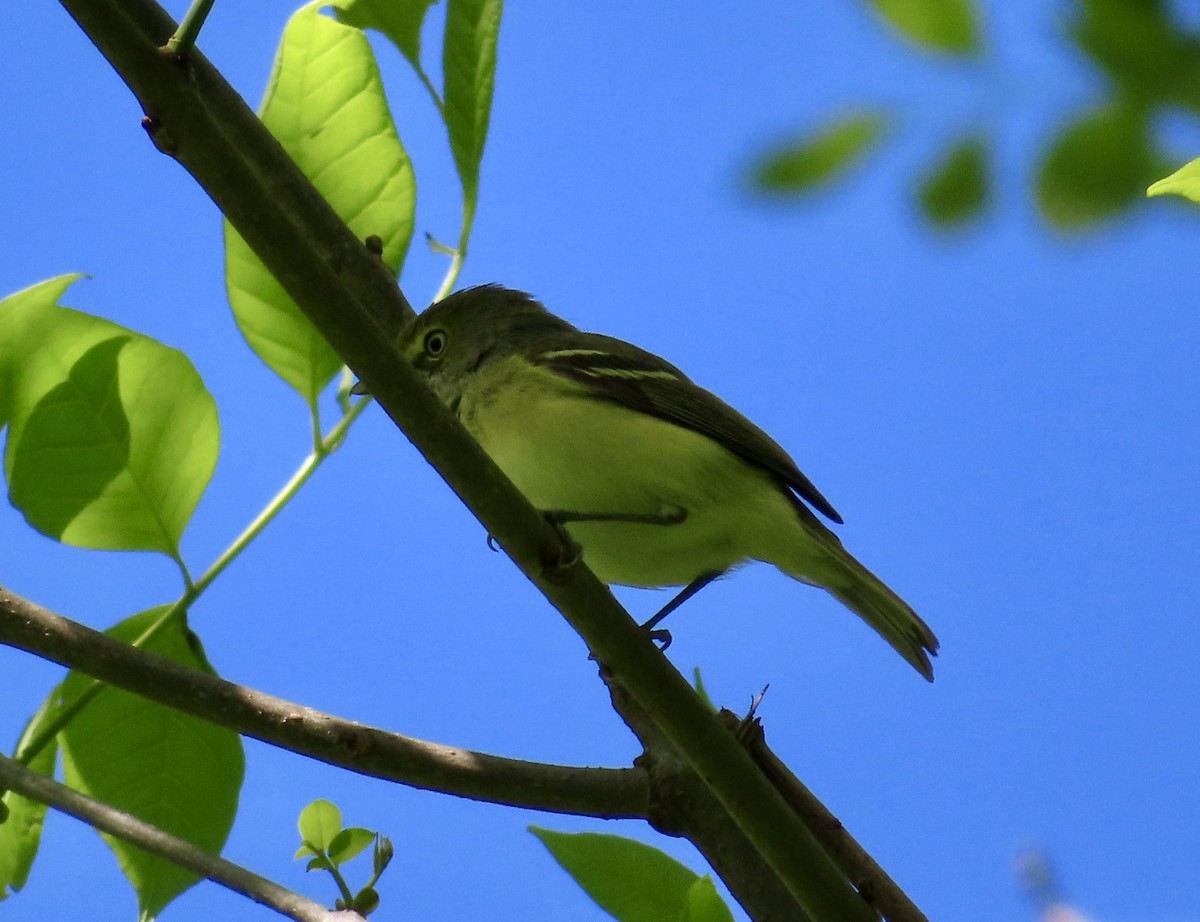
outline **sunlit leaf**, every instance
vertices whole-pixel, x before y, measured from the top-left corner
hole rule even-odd
[[[361,827],[349,827],[340,830],[331,840],[328,848],[329,856],[334,863],[339,865],[352,859],[374,843],[376,833]]]
[[[69,723],[60,736],[64,757],[64,775],[68,785],[185,839],[213,854],[219,854],[232,825],[244,771],[244,758],[239,735],[132,694],[107,686]],[[144,916],[156,916],[168,903],[198,880],[194,875],[169,862],[105,835],[124,873],[134,887]],[[144,647],[148,650],[209,674],[213,674],[197,638],[178,620]],[[139,637],[164,609],[154,609],[128,618],[106,633],[127,642]],[[72,671],[64,684],[64,706],[70,706],[93,682],[88,676]]]
[[[1180,195],[1200,204],[1200,158],[1190,162],[1170,175],[1153,183],[1147,191],[1147,196],[1156,196],[1170,194]]]
[[[1037,183],[1037,198],[1043,214],[1051,224],[1061,229],[1074,229],[1091,225],[1122,212],[1141,199],[1147,186],[1166,169],[1151,146],[1147,111],[1136,103],[1122,101],[1094,110],[1067,126],[1053,142],[1040,168]]]
[[[702,702],[714,713],[718,710],[711,699],[703,680],[700,668],[698,666],[693,668],[693,686]]]
[[[530,826],[530,831],[541,840],[556,860],[598,905],[621,922],[660,922],[679,918],[688,902],[690,889],[699,879],[695,873],[662,852],[645,844],[620,836],[590,833],[570,834]]]
[[[889,120],[881,112],[842,115],[810,134],[775,146],[767,151],[751,169],[751,182],[757,190],[770,194],[791,194],[806,191],[828,183],[847,172],[880,143],[886,132]]]
[[[303,841],[318,851],[326,851],[334,838],[342,829],[342,820],[339,808],[331,802],[323,799],[319,799],[310,803],[302,810],[298,822],[298,827]]]
[[[414,68],[420,70],[421,30],[427,11],[438,0],[337,0],[338,17],[345,23],[363,30],[373,29],[387,36],[397,47]]]
[[[4,459],[10,499],[33,527],[63,542],[91,548],[158,551],[176,555],[180,537],[213,473],[220,445],[215,403],[186,355],[103,319],[64,308],[43,305],[20,315],[20,361],[11,367],[12,414]]]
[[[374,56],[363,32],[319,13],[319,2],[300,8],[286,26],[262,108],[262,121],[336,211],[362,240],[373,234],[383,241],[383,262],[398,272],[407,251],[414,222],[415,184],[412,168],[390,115]],[[231,226],[226,221],[227,288],[237,323],[255,352],[311,405],[341,366],[340,359]]]
[[[958,141],[943,155],[929,175],[924,178],[918,190],[918,198],[923,212],[931,222],[942,227],[959,225],[978,215],[988,200],[989,190],[987,143],[981,136],[969,136]]]
[[[448,0],[443,49],[444,115],[453,157],[464,193],[464,212],[468,217],[474,214],[478,196],[479,172],[490,120],[496,65],[496,49],[502,10],[502,0]]]
[[[904,37],[927,49],[951,54],[970,54],[980,50],[980,34],[978,14],[972,0],[867,0],[888,24]]]
[[[0,902],[13,892],[19,891],[25,884],[40,844],[42,828],[47,809],[45,804],[28,799],[8,790],[0,799],[7,810],[7,818],[0,826]],[[16,751],[20,750],[56,717],[61,689],[56,687],[29,721],[20,738]],[[56,740],[52,737],[50,742],[34,755],[27,767],[46,776],[53,776],[58,749]]]
[[[728,906],[718,893],[711,877],[705,876],[695,881],[688,891],[684,906],[679,918],[680,922],[733,922],[733,916]]]
[[[25,328],[28,316],[52,309],[68,287],[82,276],[78,274],[69,274],[50,279],[13,294],[0,301],[0,429],[7,425],[11,415],[13,395],[17,385],[15,361],[23,353],[21,343],[28,334]]]

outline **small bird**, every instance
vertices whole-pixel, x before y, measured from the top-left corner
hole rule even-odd
[[[930,682],[938,643],[932,631],[908,605],[842,547],[840,540],[811,510],[841,525],[842,518],[776,442],[750,421],[660,357],[618,339],[577,329],[525,293],[487,284],[457,292],[426,309],[400,333],[400,349],[511,481],[581,546],[584,562],[602,582],[640,587],[687,587],[649,623],[656,621],[710,581],[750,559],[768,562],[795,579],[825,589],[866,621]]]

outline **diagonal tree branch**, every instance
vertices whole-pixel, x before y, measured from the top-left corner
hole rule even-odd
[[[796,813],[803,819],[848,877],[888,922],[928,922],[927,918],[895,882],[846,829],[841,822],[790,770],[768,746],[759,719],[743,720],[728,710],[721,710],[721,720],[744,740],[750,753]]]
[[[746,753],[586,566],[556,567],[562,551],[555,532],[495,466],[398,353],[388,335],[411,311],[393,281],[329,208],[235,92],[200,54],[183,61],[160,47],[174,31],[174,24],[152,0],[59,0],[136,94],[157,147],[177,159],[198,181],[340,356],[359,374],[378,401],[523,570],[582,637],[615,681],[624,687],[707,786],[797,901],[817,920],[873,922],[877,916]]]
[[[166,658],[133,647],[49,611],[0,587],[0,642],[88,674],[105,682],[242,734],[365,775],[477,800],[546,811],[607,818],[644,818],[649,795],[646,774],[636,769],[577,768],[510,759],[414,739],[349,721],[193,670]]]
[[[8,789],[81,820],[98,829],[245,896],[299,922],[361,922],[362,916],[355,912],[331,910],[225,859],[212,855],[192,844],[138,818],[73,790],[0,754],[0,788]]]

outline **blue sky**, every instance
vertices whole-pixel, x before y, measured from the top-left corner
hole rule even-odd
[[[1188,263],[1200,225],[1186,207],[1159,201],[1103,231],[1064,240],[1040,225],[1028,193],[1033,161],[1058,123],[1102,96],[1102,83],[1056,38],[1069,5],[1016,2],[988,8],[989,59],[977,69],[938,64],[909,51],[856,3],[814,7],[633,4],[509,5],[477,227],[462,284],[497,281],[530,291],[579,326],[621,336],[662,354],[769,430],[845,516],[844,543],[914,605],[943,641],[932,687],[834,601],[759,565],[708,589],[673,617],[671,659],[686,672],[699,665],[717,702],[740,709],[769,681],[762,713],[771,744],[933,919],[1031,919],[1012,868],[1023,848],[1045,848],[1075,903],[1102,922],[1194,919],[1200,661],[1198,288]],[[311,486],[191,613],[213,663],[231,680],[406,734],[527,759],[594,765],[625,765],[636,753],[574,635],[505,559],[486,550],[483,531],[380,412],[371,412]],[[28,3],[11,9],[0,40],[6,138],[0,147],[1,293],[65,272],[89,272],[65,300],[186,350],[218,401],[224,435],[221,462],[183,545],[193,570],[203,569],[293,471],[308,447],[303,403],[244,347],[224,299],[220,220],[201,190],[145,140],[134,99],[59,7]],[[386,830],[398,849],[379,918],[602,919],[523,826],[615,831],[662,843],[640,826],[540,816],[421,793],[347,775],[251,741],[243,806],[226,855],[321,899],[333,896],[292,861],[297,811],[316,796],[338,801],[348,822]],[[171,564],[148,555],[83,553],[38,536],[8,507],[0,509],[0,584],[97,628],[176,594]],[[862,173],[799,209],[758,203],[743,194],[739,171],[760,143],[862,104],[887,104],[902,115],[896,138]],[[134,918],[135,903],[106,847],[77,822],[54,816],[23,903],[48,917]],[[998,139],[998,205],[978,229],[954,238],[932,235],[918,217],[908,189],[950,136],[976,124]],[[458,210],[451,163],[433,113],[396,52],[381,49],[391,104],[418,174],[418,231],[452,239]],[[256,106],[289,4],[219,4],[199,45]],[[0,737],[7,747],[60,672],[55,667],[0,647]],[[204,884],[166,911],[168,920],[268,918],[267,912]],[[435,291],[445,263],[415,243],[403,284],[417,304]],[[1176,128],[1180,164],[1200,150],[1200,136]],[[660,597],[625,591],[634,614],[652,613]],[[701,859],[684,844],[664,846],[698,870]]]

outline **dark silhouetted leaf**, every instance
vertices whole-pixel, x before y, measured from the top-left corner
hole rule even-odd
[[[975,53],[980,49],[980,33],[977,12],[971,0],[868,0],[870,4],[890,26],[906,38],[925,48],[940,52],[963,55]]]
[[[767,151],[751,170],[751,180],[757,190],[771,194],[789,194],[806,191],[831,181],[859,162],[881,141],[887,126],[887,119],[881,112],[842,116],[809,135],[777,146]]]
[[[926,217],[936,225],[947,228],[961,224],[980,214],[989,196],[989,177],[987,147],[984,138],[974,135],[959,140],[943,156],[934,169],[922,182],[918,191],[919,202]]]
[[[1066,127],[1054,141],[1041,166],[1037,180],[1037,199],[1043,215],[1053,225],[1061,229],[1075,229],[1091,225],[1120,213],[1142,198],[1147,185],[1167,169],[1152,149],[1148,132],[1148,112],[1140,105],[1127,99],[1090,112]]]
[[[1200,111],[1200,43],[1195,36],[1184,33],[1163,2],[1156,0],[1077,0],[1070,31],[1078,45],[1115,82],[1120,96],[1136,98],[1147,104],[1165,104],[1178,103]]]

